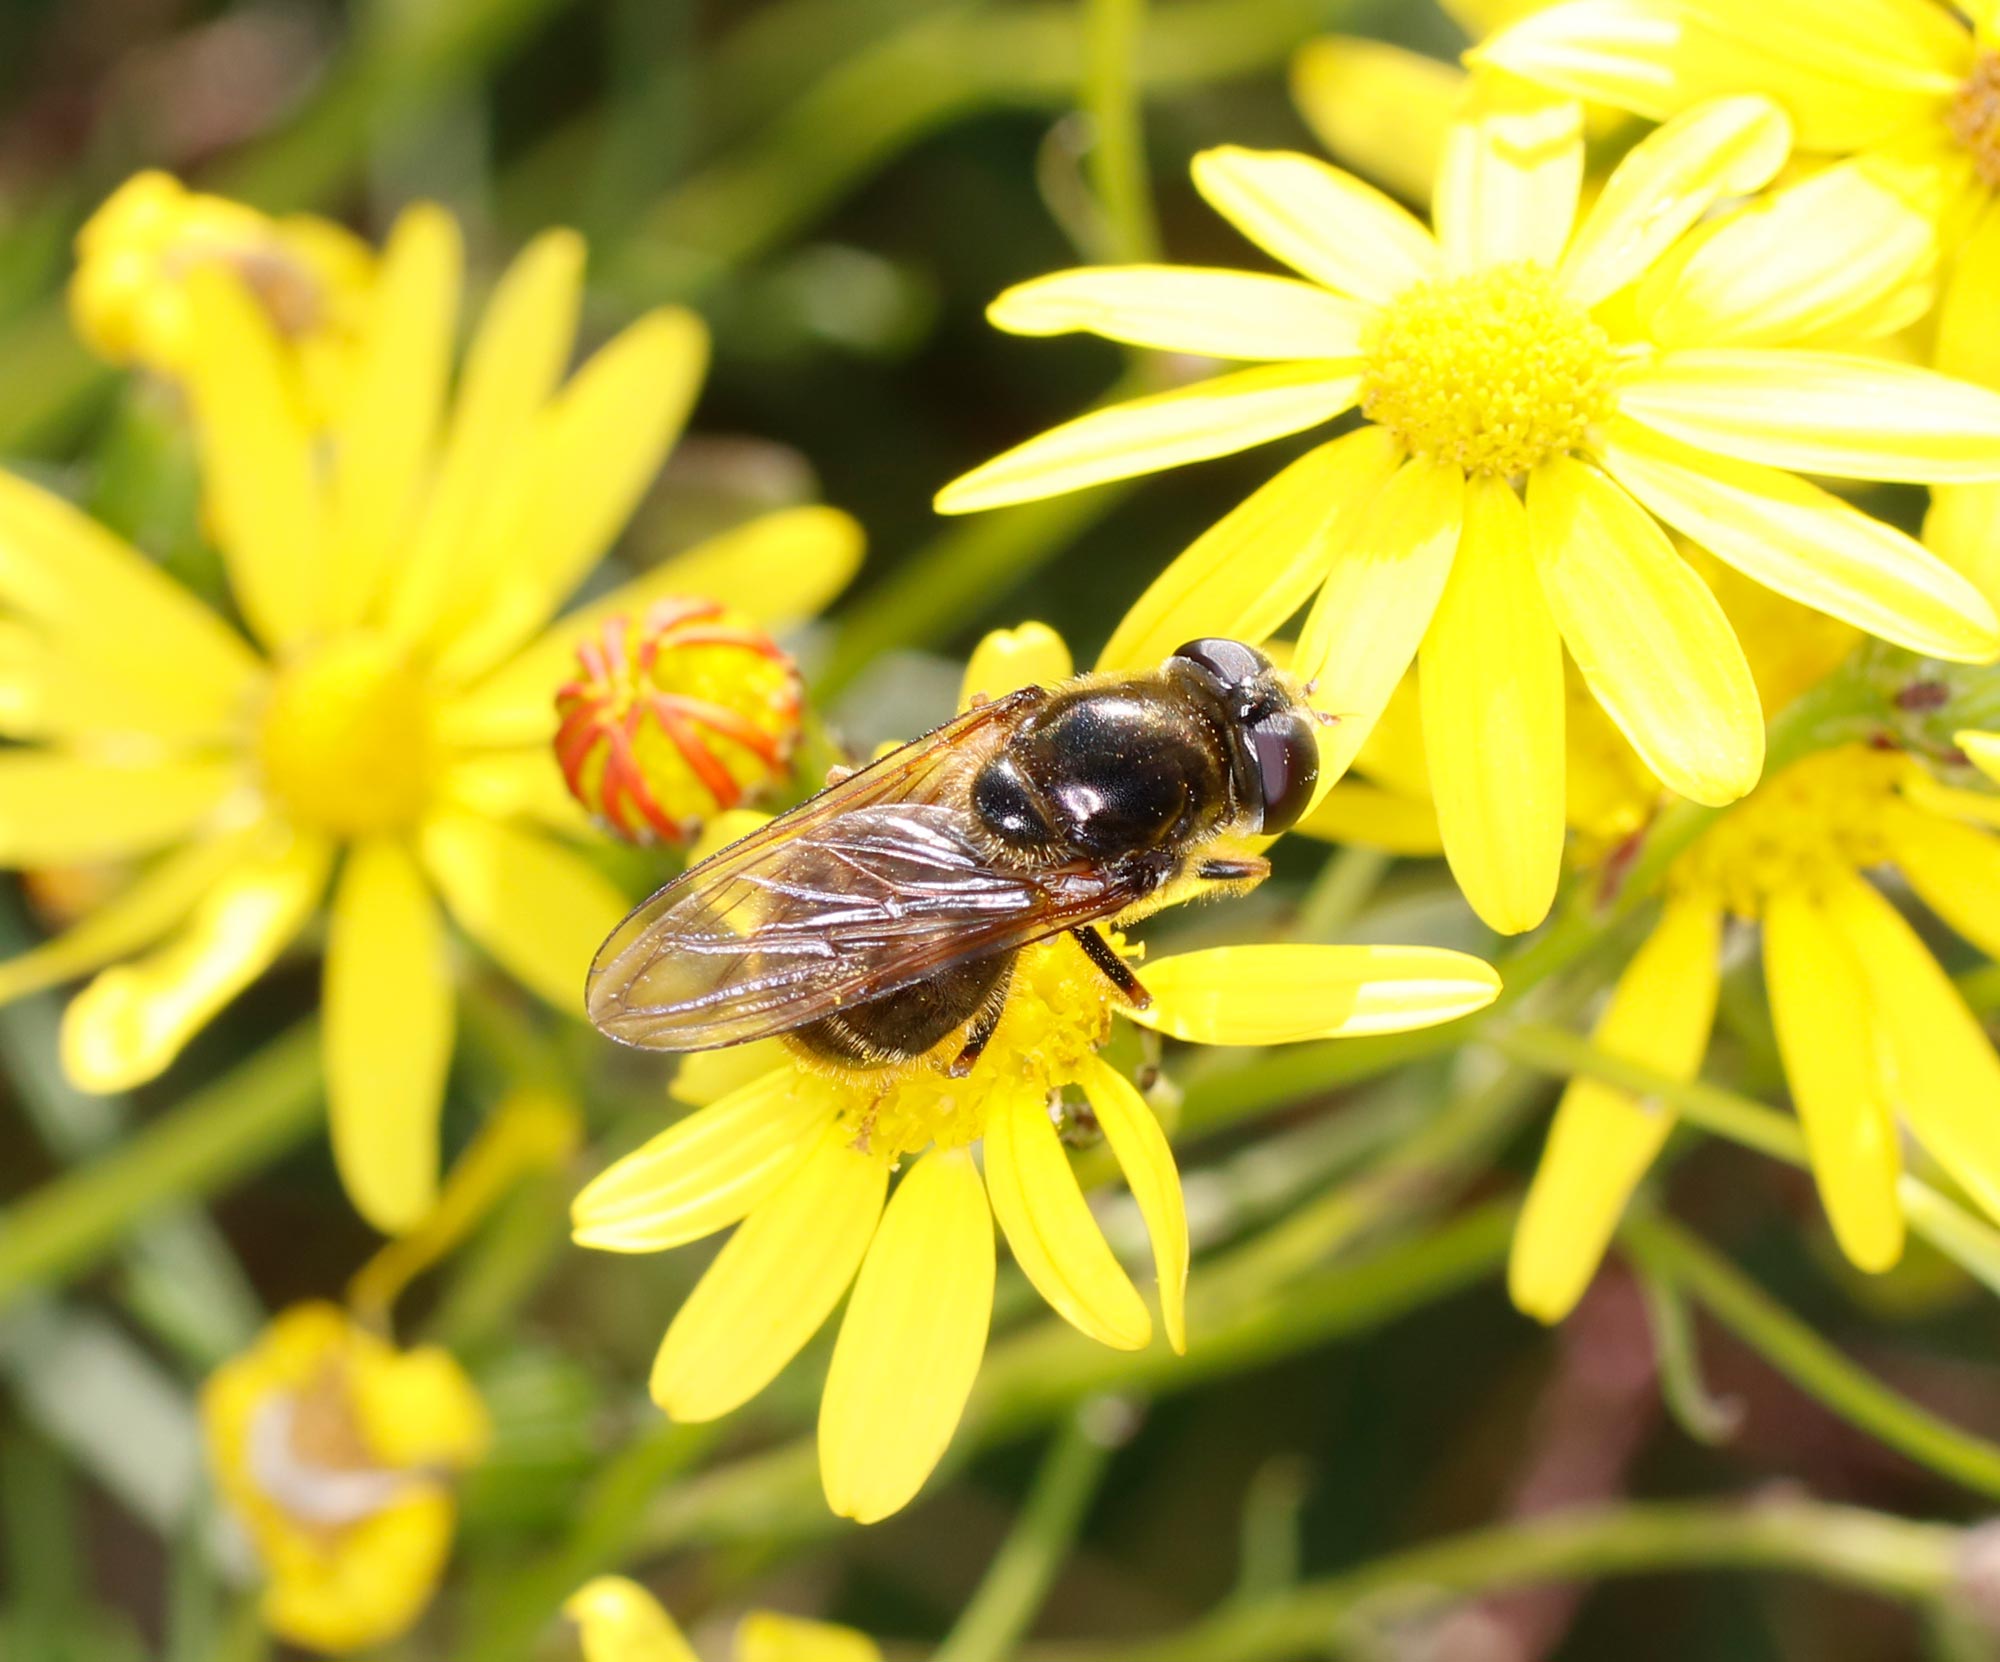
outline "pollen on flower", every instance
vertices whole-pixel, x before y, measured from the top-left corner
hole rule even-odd
[[[1947,111],[1946,122],[1952,137],[1970,154],[1978,177],[1990,188],[2000,189],[2000,52],[1986,51],[1979,56],[1970,75],[1960,86]]]
[[[1903,752],[1855,744],[1820,752],[1797,763],[1764,784],[1728,812],[1678,860],[1671,878],[1679,890],[1708,893],[1739,919],[1756,920],[1766,898],[1777,891],[1815,890],[1827,877],[1876,865],[1890,856],[1885,826],[1912,763]]]
[[[273,798],[296,822],[351,838],[399,828],[414,822],[428,802],[436,750],[429,696],[423,678],[401,653],[379,636],[359,632],[329,641],[283,667],[274,682],[258,739],[264,782]]]
[[[1591,424],[1608,412],[1614,355],[1611,339],[1583,308],[1560,293],[1550,273],[1539,265],[1518,263],[1412,285],[1379,313],[1365,342],[1361,402],[1362,413],[1394,434],[1413,453],[1469,472],[1510,478],[1580,444]]]
[[[1000,1024],[976,1066],[965,1078],[951,1078],[946,1069],[962,1041],[957,1035],[915,1067],[882,1074],[844,1072],[833,1082],[842,1124],[853,1131],[855,1147],[894,1164],[929,1147],[960,1148],[980,1139],[997,1092],[1050,1095],[1077,1077],[1085,1061],[1108,1040],[1118,1001],[1105,978],[1068,936],[1059,936],[1020,952]],[[1114,932],[1108,937],[1123,957],[1137,957],[1137,951]]]
[[[558,692],[556,755],[571,793],[614,835],[638,843],[690,844],[714,815],[746,804],[784,775],[798,734],[802,707],[801,679],[793,661],[747,618],[712,601],[677,596],[660,601],[639,617],[617,616],[578,648],[581,675]]]

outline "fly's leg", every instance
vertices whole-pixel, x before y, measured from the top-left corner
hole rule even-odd
[[[1123,959],[1093,926],[1085,925],[1074,929],[1070,932],[1091,962],[1102,972],[1128,1004],[1137,1009],[1147,1009],[1152,1001],[1150,994]]]

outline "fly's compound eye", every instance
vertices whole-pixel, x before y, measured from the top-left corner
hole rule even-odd
[[[1311,719],[1294,708],[1263,718],[1248,729],[1246,738],[1257,767],[1262,803],[1261,833],[1271,835],[1290,829],[1303,815],[1314,794],[1319,765],[1318,742]]]
[[[1178,648],[1172,657],[1192,663],[1215,679],[1226,689],[1237,688],[1270,670],[1270,661],[1259,651],[1241,642],[1229,638],[1212,637],[1193,640]]]

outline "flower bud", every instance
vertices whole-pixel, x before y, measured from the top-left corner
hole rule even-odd
[[[607,831],[631,843],[690,845],[711,817],[755,799],[785,774],[800,727],[803,688],[795,663],[748,618],[713,601],[674,596],[657,602],[641,616],[615,615],[578,647],[581,674],[557,693],[556,756],[570,791]]]

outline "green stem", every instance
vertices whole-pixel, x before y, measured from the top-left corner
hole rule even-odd
[[[1094,128],[1087,164],[1104,221],[1106,243],[1102,257],[1108,263],[1142,263],[1158,259],[1158,230],[1148,186],[1141,101],[1134,80],[1136,45],[1145,29],[1146,0],[1087,0],[1083,102]]]
[[[974,1596],[935,1655],[934,1662],[1004,1662],[1032,1624],[1078,1532],[1117,1439],[1105,1436],[1098,1407],[1123,1414],[1118,1404],[1085,1404],[1064,1422],[1042,1464],[1013,1529],[988,1568]]]
[[[0,1309],[31,1289],[56,1286],[84,1272],[115,1248],[136,1222],[171,1204],[205,1196],[302,1140],[319,1122],[322,1097],[317,1026],[309,1020],[286,1032],[220,1080],[185,1099],[100,1158],[56,1178],[0,1214]]]
[[[1831,1411],[1936,1473],[1985,1495],[2000,1495],[2000,1448],[1945,1422],[1868,1375],[1699,1240],[1662,1217],[1633,1214],[1623,1224],[1620,1238],[1645,1269],[1678,1285],[1787,1378]]]
[[[1284,1662],[1328,1654],[1355,1618],[1403,1619],[1476,1594],[1555,1582],[1690,1569],[1791,1571],[1905,1601],[1934,1604],[1953,1593],[1962,1535],[1957,1529],[1810,1501],[1785,1500],[1743,1505],[1692,1503],[1581,1509],[1483,1529],[1400,1552],[1251,1607],[1229,1610],[1178,1634],[1136,1642],[1041,1645],[1022,1652],[1022,1662]]]

